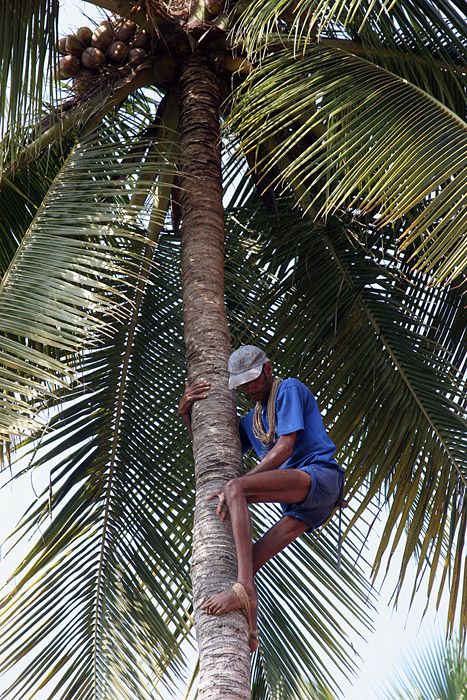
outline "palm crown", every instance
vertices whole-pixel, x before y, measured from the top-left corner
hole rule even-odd
[[[458,2],[347,2],[254,0],[221,5],[108,0],[92,3],[116,14],[109,21],[113,40],[127,16],[133,23],[127,44],[146,31],[139,60],[109,60],[84,70],[81,57],[71,70],[74,90],[52,108],[43,100],[47,71],[57,65],[56,2],[30,0],[19,13],[14,2],[2,3],[0,25],[8,28],[1,57],[2,126],[0,363],[3,387],[0,424],[7,457],[13,445],[30,452],[27,469],[50,463],[50,489],[32,504],[12,537],[15,542],[44,527],[4,597],[3,667],[26,662],[7,697],[27,697],[44,682],[51,698],[147,698],[170,692],[185,674],[185,651],[192,637],[189,564],[194,499],[191,457],[174,409],[184,376],[180,281],[179,77],[190,51],[200,51],[215,68],[223,93],[223,162],[226,205],[226,305],[233,341],[262,343],[280,372],[303,378],[317,394],[341,462],[346,466],[352,503],[342,575],[333,572],[334,522],[316,540],[304,539],[271,565],[258,583],[263,610],[263,652],[253,662],[253,697],[268,698],[280,686],[293,698],[309,686],[332,685],[333,668],[352,669],[346,635],[368,625],[364,576],[354,566],[381,503],[388,505],[383,535],[372,567],[377,574],[384,553],[405,542],[399,584],[413,555],[418,563],[414,591],[423,575],[429,578],[429,591],[450,589],[449,629],[454,625],[457,602],[464,631],[467,605],[462,554],[466,529],[465,320],[462,290],[465,274],[465,161],[463,16]],[[269,521],[269,511],[257,509],[254,520],[259,530]],[[299,563],[301,577],[291,576]]]

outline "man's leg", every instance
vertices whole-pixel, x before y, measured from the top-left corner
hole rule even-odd
[[[253,574],[256,574],[263,565],[286,547],[298,537],[310,528],[309,524],[294,517],[289,516],[285,516],[267,531],[258,541],[253,544],[252,552],[253,564]]]
[[[250,514],[248,508],[248,503],[259,502],[299,503],[307,497],[311,483],[311,477],[302,470],[274,470],[263,473],[243,476],[229,481],[223,491],[229,511],[237,554],[238,570],[237,579],[246,590],[250,602],[253,626],[256,622],[257,597],[253,579],[254,571]],[[241,607],[239,600],[231,588],[209,598],[203,605],[203,610],[209,614],[219,615]],[[274,553],[271,539],[266,539],[257,551],[257,560],[260,565],[269,559]],[[286,535],[286,524],[281,527],[283,538],[279,551],[297,536],[291,538],[291,530]],[[303,524],[302,533],[308,526]],[[297,520],[292,518],[282,520]],[[286,523],[291,528],[291,523]]]

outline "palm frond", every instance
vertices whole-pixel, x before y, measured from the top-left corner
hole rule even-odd
[[[48,149],[27,168],[15,174],[11,179],[3,178],[0,188],[0,209],[2,213],[0,221],[0,274],[2,278],[17,251],[18,247],[36,212],[61,168],[74,143],[73,138],[65,139]]]
[[[180,326],[180,299],[172,277],[178,273],[160,247],[157,258],[162,270],[156,283],[147,287],[142,305],[132,310],[138,327],[131,343],[124,325],[109,343],[84,353],[79,368],[82,384],[67,394],[59,413],[52,418],[32,466],[50,463],[52,496],[45,492],[21,522],[14,539],[32,535],[41,526],[46,526],[38,541],[15,573],[10,595],[3,601],[2,642],[8,649],[3,666],[10,666],[26,656],[27,666],[6,692],[7,698],[22,698],[44,684],[50,698],[114,697],[124,691],[127,698],[171,697],[183,676],[184,661],[180,645],[191,631],[189,565],[193,501],[193,471],[182,429],[174,409],[184,370],[183,347],[175,354],[173,329],[176,318]],[[51,506],[55,516],[47,527]],[[160,696],[156,689],[159,682],[163,685]]]
[[[17,250],[19,245],[40,205],[78,138],[77,131],[73,130],[65,137],[64,135],[41,152],[39,156],[23,167],[16,170],[8,177],[3,173],[0,185],[0,208],[2,215],[0,222],[0,275],[3,277]],[[102,119],[102,129],[115,140],[139,142],[142,137],[146,139],[149,133],[154,134],[157,129],[151,116],[159,112],[156,122],[160,121],[162,99],[159,94],[152,94],[148,91],[138,90],[127,98],[119,107],[119,119],[112,112]],[[144,153],[144,145],[139,152]]]
[[[367,25],[363,28],[358,41],[349,42],[351,54],[357,48],[358,54],[419,87],[463,118],[465,113],[465,58],[458,46],[458,33],[453,32],[450,39],[443,37],[444,43],[440,38],[447,25],[441,18],[433,25],[428,21],[429,29],[422,25],[415,28],[411,23],[403,20],[404,12],[398,2],[389,16],[382,14],[373,26]],[[433,26],[437,26],[437,37],[433,33]],[[340,46],[346,42],[338,41]],[[418,14],[419,9],[414,8]],[[323,44],[329,43],[324,40]]]
[[[166,137],[158,143],[149,138],[139,142],[139,153],[133,153],[133,144],[108,140],[97,134],[85,140],[74,148],[39,208],[1,284],[2,313],[0,322],[3,333],[1,342],[4,385],[1,434],[23,432],[35,425],[34,415],[53,392],[69,383],[74,375],[72,365],[64,357],[90,347],[108,332],[111,317],[114,323],[128,312],[128,281],[137,281],[144,253],[147,218],[152,205],[151,193],[156,173],[169,194],[171,182],[163,184],[165,175],[174,176],[174,166],[166,152]],[[32,353],[24,346],[32,341],[37,349]]]
[[[351,528],[379,492],[392,505],[375,562],[376,572],[387,546],[393,551],[405,531],[406,539],[400,582],[404,579],[409,558],[418,557],[417,582],[426,574],[426,561],[430,564],[430,593],[439,567],[452,571],[450,625],[454,618],[456,600],[464,611],[461,558],[465,535],[465,523],[457,514],[467,476],[466,409],[466,361],[463,349],[467,324],[462,297],[456,289],[427,289],[423,278],[411,276],[394,255],[391,231],[369,233],[366,247],[355,237],[349,241],[339,221],[324,227],[314,225],[286,210],[281,220],[249,212],[236,212],[231,221],[260,268],[264,266],[280,280],[260,303],[260,318],[243,318],[242,342],[252,341],[267,317],[267,334],[260,337],[277,364],[307,382],[319,397],[331,435],[339,450],[339,458],[347,468],[350,493],[366,492],[352,520]],[[443,577],[438,585],[442,591],[447,582]],[[265,220],[270,221],[266,234]]]
[[[94,131],[103,121],[107,115],[141,88],[151,85],[155,78],[153,68],[146,68],[121,79],[110,80],[106,85],[98,83],[90,92],[63,102],[56,108],[50,107],[31,124],[17,130],[15,134],[10,134],[0,142],[0,180],[11,180],[16,172],[28,165],[56,143],[60,144],[64,136],[74,130],[83,135]]]
[[[361,32],[364,43],[368,41],[370,32],[374,34],[373,47],[377,36],[383,45],[391,45],[408,50],[416,56],[436,59],[445,62],[445,69],[458,70],[460,75],[465,70],[465,44],[463,37],[465,31],[463,6],[459,0],[444,0],[440,2],[425,0],[418,2],[414,0],[399,0],[394,2],[389,12],[378,11],[371,14]]]
[[[48,84],[50,96],[54,94],[53,81],[54,53],[53,48],[57,39],[57,21],[59,6],[58,0],[26,0],[20,5],[13,0],[4,0],[0,7],[1,46],[0,59],[0,141],[7,134],[14,135],[17,130],[27,124],[35,123],[41,111],[43,95]]]
[[[336,668],[348,676],[355,672],[352,650],[352,642],[371,628],[369,615],[362,615],[362,606],[371,607],[368,600],[369,594],[362,571],[355,564],[355,558],[344,556],[342,572],[336,573],[336,532],[331,526],[317,538],[313,535],[302,537],[267,565],[257,576],[260,605],[259,612],[259,624],[261,643],[260,653],[264,676],[273,697],[301,697],[309,683],[317,687],[329,686],[337,695]],[[280,517],[279,511],[274,513],[275,518],[271,518],[271,505],[266,511],[257,515],[262,530]]]
[[[467,684],[467,662],[464,645],[457,639],[448,641],[439,638],[431,640],[423,647],[415,650],[404,659],[400,669],[393,669],[384,685],[384,693],[379,696],[385,700],[395,700],[403,698],[407,700],[429,700],[436,697],[442,700],[457,700],[464,697]]]
[[[464,10],[460,0],[442,0],[444,2],[404,0],[330,0],[255,0],[242,9],[233,30],[233,42],[244,46],[250,56],[263,52],[271,45],[277,43],[278,37],[293,42],[298,49],[305,42],[330,37],[349,38],[364,37],[374,32],[383,46],[389,36],[391,44],[395,41],[397,46],[420,53],[429,53],[462,67],[465,54],[464,36]],[[235,8],[234,15],[239,14]]]
[[[238,96],[231,120],[232,129],[240,133],[245,152],[254,152],[264,143],[270,148],[262,163],[263,172],[268,172],[278,163],[282,164],[280,179],[298,190],[305,208],[319,207],[319,213],[324,215],[344,207],[357,217],[362,211],[377,215],[378,226],[383,226],[396,221],[423,202],[429,204],[415,221],[409,222],[402,234],[416,240],[419,263],[425,272],[432,272],[437,281],[452,280],[465,269],[466,257],[463,253],[465,223],[463,201],[466,182],[466,164],[467,128],[462,120],[426,93],[394,75],[364,60],[337,50],[314,47],[297,59],[290,50],[284,50],[267,59],[246,80]],[[318,129],[323,126],[325,131],[320,137]]]

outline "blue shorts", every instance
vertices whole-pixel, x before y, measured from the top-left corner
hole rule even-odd
[[[310,465],[299,468],[311,476],[311,484],[309,492],[305,500],[297,504],[280,504],[283,515],[297,518],[304,521],[310,525],[309,532],[317,528],[328,520],[334,510],[336,502],[339,498],[346,473],[339,467],[329,466]]]

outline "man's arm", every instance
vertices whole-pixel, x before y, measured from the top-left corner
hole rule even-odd
[[[185,383],[185,390],[178,406],[178,412],[182,419],[192,440],[191,414],[193,405],[195,401],[207,398],[207,393],[210,388],[210,384],[208,382],[200,381],[192,384],[187,380]]]
[[[274,446],[263,458],[257,465],[248,472],[248,474],[254,474],[263,472],[278,468],[292,456],[296,438],[298,432],[293,432],[279,437],[277,442]]]
[[[280,466],[292,455],[296,437],[298,431],[278,437],[277,443],[274,446],[257,465],[244,475],[247,477],[252,474],[256,474],[276,469]],[[229,516],[228,508],[223,489],[210,495],[207,500],[211,500],[218,496],[219,502],[216,509],[218,515],[223,523]]]

